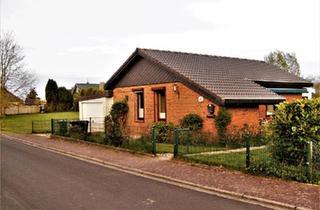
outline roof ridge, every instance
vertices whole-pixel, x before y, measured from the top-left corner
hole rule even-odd
[[[242,60],[258,62],[266,64],[269,64],[262,60],[251,59],[235,57],[223,56],[218,55],[214,55],[198,53],[193,53],[180,51],[164,50],[157,49],[145,48],[137,48],[137,50],[155,51],[162,52],[170,53],[181,54],[191,55],[200,56],[212,57],[219,58],[234,59],[238,60]]]

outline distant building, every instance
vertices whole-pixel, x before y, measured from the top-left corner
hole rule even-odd
[[[74,87],[71,90],[71,92],[73,95],[77,93],[80,93],[81,90],[94,89],[99,90],[99,88],[100,84],[92,83],[86,82],[88,83],[76,83]]]

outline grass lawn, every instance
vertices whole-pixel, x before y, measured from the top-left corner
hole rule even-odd
[[[200,146],[195,146],[191,145],[189,146],[183,145],[179,145],[179,149],[178,153],[181,154],[187,154],[203,152],[217,151],[226,150],[227,148],[216,145]],[[173,153],[173,144],[163,143],[157,143],[156,145],[156,149],[157,153]]]
[[[6,131],[17,133],[31,133],[32,131],[32,121],[39,121],[38,125],[44,130],[42,131],[51,131],[50,127],[51,125],[50,121],[52,118],[55,119],[78,119],[80,113],[76,112],[57,112],[55,113],[31,114],[15,115],[11,115],[0,118],[0,124],[1,130]]]
[[[188,161],[200,163],[210,165],[222,166],[227,168],[239,170],[245,170],[246,159],[246,155],[245,152],[232,152],[234,153],[220,154],[209,154],[203,155],[185,156],[181,156],[181,158]],[[271,155],[267,148],[263,148],[265,149],[260,149],[251,151],[251,161],[258,162],[267,159],[271,158]]]

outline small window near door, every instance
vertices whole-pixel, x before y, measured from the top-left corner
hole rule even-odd
[[[137,109],[136,111],[137,115],[137,119],[140,120],[144,120],[144,92],[142,91],[138,91],[136,92],[137,104]]]
[[[266,114],[267,116],[271,116],[274,115],[275,109],[275,105],[267,105],[266,110]]]
[[[158,119],[161,120],[166,120],[166,103],[165,90],[159,90],[158,92],[157,90],[157,94],[158,110]]]

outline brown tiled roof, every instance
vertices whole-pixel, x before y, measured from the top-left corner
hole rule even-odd
[[[260,82],[270,82],[299,84],[301,86],[309,86],[313,84],[301,78],[282,70],[275,66],[266,63],[262,61],[234,58],[187,53],[146,49],[138,49],[129,58],[124,65],[133,60],[134,55],[139,55],[153,62],[158,64],[168,71],[179,77],[181,81],[190,85],[194,88],[207,93],[222,103],[242,102],[253,102],[258,101],[271,102],[278,102],[284,100],[283,97],[258,84]],[[110,86],[113,80],[122,72],[123,65],[111,78],[107,83],[106,87]]]

